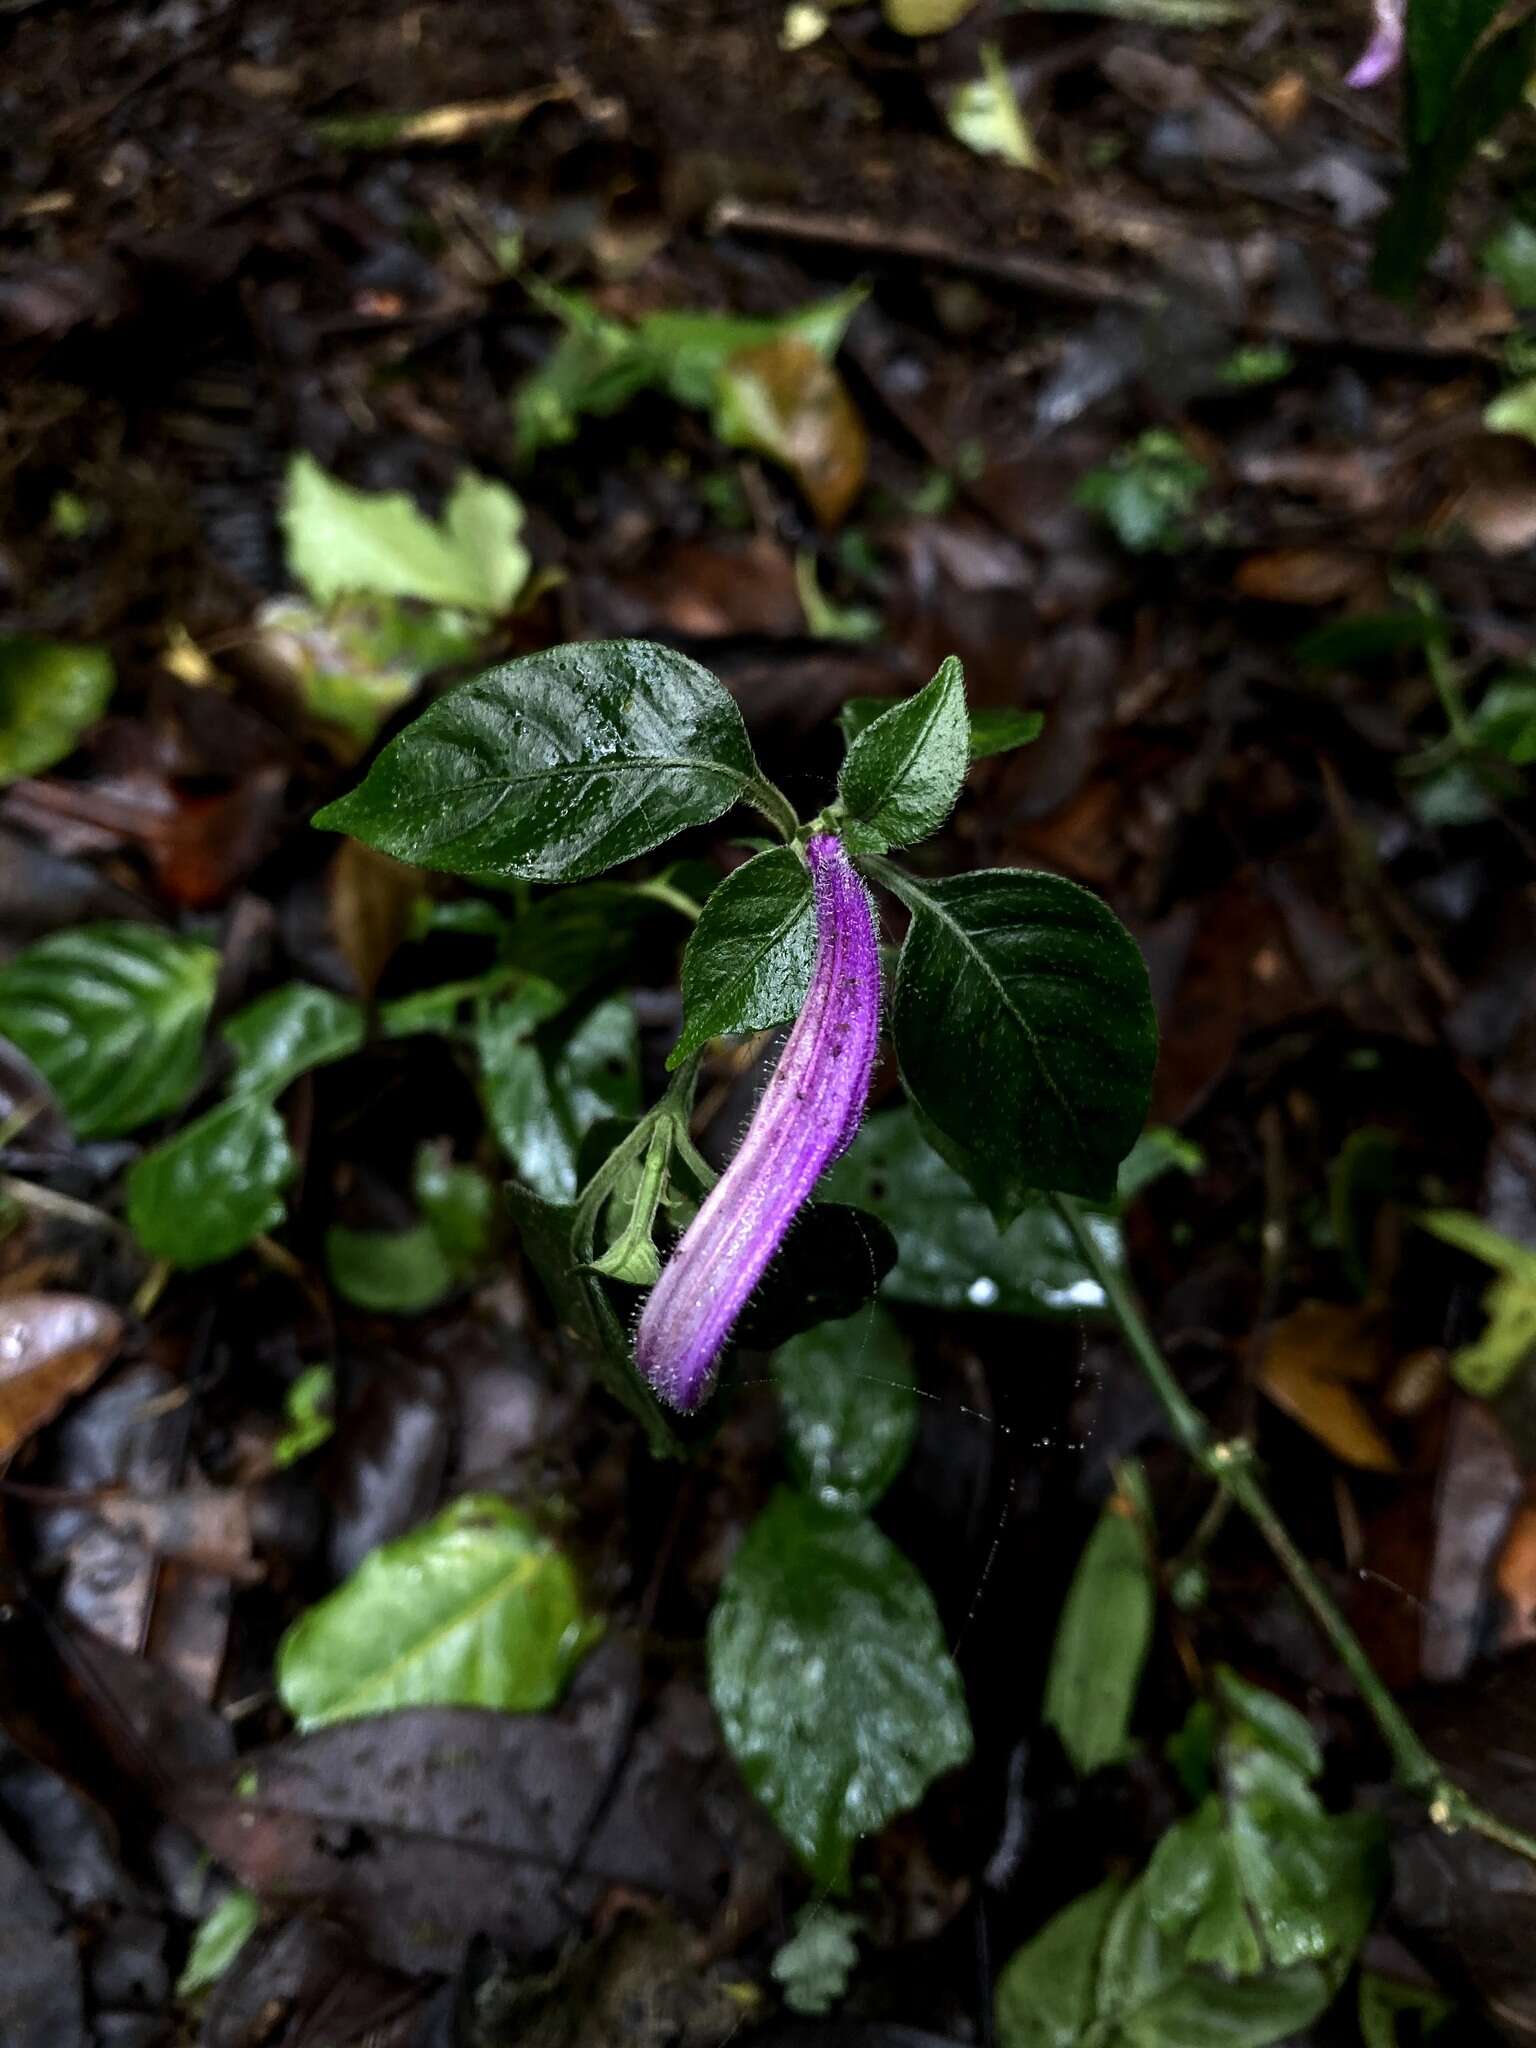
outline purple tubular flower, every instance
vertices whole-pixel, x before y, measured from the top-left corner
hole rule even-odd
[[[818,940],[808,996],[738,1151],[680,1241],[646,1302],[636,1333],[635,1363],[659,1396],[681,1410],[693,1409],[703,1398],[733,1325],[825,1169],[847,1148],[861,1121],[875,1060],[880,1010],[879,954],[872,904],[838,837],[826,834],[811,838],[806,849],[814,885]]]
[[[1404,44],[1406,0],[1373,0],[1374,23],[1372,36],[1364,51],[1344,81],[1354,89],[1366,89],[1377,85],[1396,68],[1401,59]]]

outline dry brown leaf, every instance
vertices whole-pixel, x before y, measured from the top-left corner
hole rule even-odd
[[[1373,571],[1357,557],[1320,549],[1286,548],[1250,555],[1239,565],[1234,582],[1240,595],[1265,602],[1314,607],[1330,604],[1358,593]]]
[[[864,424],[838,372],[811,344],[798,336],[788,335],[732,355],[724,373],[720,413],[729,418],[731,441],[756,449],[792,471],[821,525],[834,527],[844,517],[864,483],[869,446]]]
[[[0,1466],[33,1434],[54,1418],[70,1397],[88,1388],[118,1351],[123,1327],[121,1316],[108,1305],[88,1297],[70,1294],[27,1293],[11,1295],[0,1303]]]
[[[407,932],[415,904],[426,890],[421,872],[351,838],[344,840],[333,864],[330,877],[331,924],[338,945],[353,972],[364,1000],[370,999],[386,965]]]
[[[1388,1361],[1385,1326],[1376,1308],[1307,1302],[1272,1328],[1260,1366],[1257,1382],[1271,1400],[1345,1462],[1360,1469],[1387,1472],[1399,1470],[1397,1458],[1354,1387],[1378,1381]]]

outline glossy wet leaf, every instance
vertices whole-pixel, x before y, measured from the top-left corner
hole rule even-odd
[[[236,1053],[236,1067],[230,1083],[233,1089],[271,1095],[278,1094],[305,1071],[350,1055],[361,1047],[364,1037],[364,1014],[360,1004],[309,983],[293,982],[273,990],[240,1010],[224,1024],[221,1035]]]
[[[954,807],[969,762],[969,732],[962,665],[951,655],[923,690],[882,713],[853,740],[839,775],[839,800],[848,819],[861,828],[862,844],[902,847],[935,833]]]
[[[753,450],[791,472],[822,527],[836,526],[845,517],[864,484],[868,460],[868,436],[861,417],[835,367],[813,343],[796,334],[784,334],[734,353],[717,374],[713,413],[715,431],[727,445]]]
[[[0,1035],[11,1039],[43,1074],[80,1137],[121,1136],[170,1113],[184,1104],[197,1082],[203,1031],[211,1008],[218,969],[217,952],[146,925],[116,920],[59,930],[36,942],[0,970]]]
[[[114,666],[105,649],[11,634],[0,638],[0,786],[22,777],[40,775],[70,754],[86,730],[102,717],[114,688]]]
[[[1079,1560],[1059,1619],[1045,1686],[1041,1718],[1057,1732],[1072,1763],[1084,1776],[1134,1754],[1129,1732],[1156,1611],[1156,1586],[1149,1544],[1150,1503],[1140,1466],[1131,1460],[1120,1469],[1118,1489],[1105,1506]]]
[[[192,1999],[208,1989],[222,1977],[260,1921],[260,1902],[253,1893],[237,1888],[227,1892],[217,1905],[207,1914],[194,1933],[187,1960],[176,1983],[175,1994],[178,1999]]]
[[[1145,965],[1133,940],[1110,910],[1086,889],[1051,874],[984,869],[938,881],[907,879],[901,890],[913,913],[897,973],[892,1028],[905,1084],[936,1144],[1002,1221],[1019,1214],[1034,1190],[1053,1189],[1105,1202],[1114,1196],[1117,1170],[1146,1120],[1158,1032]]]
[[[826,1175],[820,1189],[827,1200],[850,1203],[876,1214],[892,1232],[899,1256],[883,1287],[885,1298],[954,1310],[984,1310],[1004,1315],[1067,1316],[1103,1312],[1103,1291],[1084,1264],[1066,1227],[1045,1197],[1033,1197],[1003,1231],[964,1181],[929,1145],[911,1108],[905,1106],[871,1116],[848,1152]],[[1104,1255],[1118,1266],[1124,1261],[1119,1222],[1110,1214],[1090,1210],[1088,1220]]]
[[[91,1385],[117,1353],[122,1338],[123,1318],[111,1305],[79,1294],[18,1292],[0,1299],[0,1467],[18,1448],[59,1413],[67,1401]]]
[[[503,486],[463,469],[459,474],[438,521],[428,518],[406,493],[357,491],[329,475],[305,453],[290,461],[281,515],[291,571],[319,605],[348,595],[412,599],[493,615],[508,610],[527,578],[531,560],[518,535],[525,515],[517,497]]]
[[[322,1446],[334,1434],[334,1371],[328,1364],[305,1368],[287,1389],[283,1409],[283,1429],[273,1445],[273,1462],[278,1469],[285,1469]]]
[[[801,1488],[821,1505],[847,1513],[871,1508],[904,1466],[916,1435],[918,1397],[910,1348],[893,1318],[876,1303],[868,1308],[840,1321],[822,1323],[783,1344],[774,1354],[773,1373],[778,1389],[790,1465]]]
[[[422,1314],[443,1300],[456,1284],[455,1270],[430,1224],[423,1222],[400,1231],[357,1230],[336,1224],[327,1230],[325,1240],[326,1265],[332,1284],[343,1298],[358,1307],[377,1313],[407,1315]]]
[[[423,1145],[418,1151],[413,1174],[412,1191],[420,1211],[457,1276],[468,1275],[487,1258],[493,1249],[496,1231],[497,1209],[496,1193],[488,1177],[476,1166],[449,1158],[444,1145]]]
[[[1044,713],[1003,707],[974,709],[969,712],[969,757],[972,762],[992,757],[1038,739],[1045,723]],[[892,698],[856,697],[846,699],[838,711],[838,725],[848,746],[871,724],[894,706]]]
[[[970,1758],[971,1733],[959,1675],[947,1651],[932,1597],[916,1572],[870,1521],[840,1514],[781,1489],[753,1525],[735,1556],[710,1620],[708,1638],[710,1690],[726,1741],[749,1785],[818,1882],[844,1885],[854,1844],[918,1802],[933,1779]]]
[[[276,1672],[279,1695],[302,1729],[408,1706],[443,1704],[531,1712],[552,1706],[600,1629],[584,1610],[573,1570],[563,1553],[528,1517],[494,1495],[461,1497],[427,1523],[372,1553],[344,1583],[290,1627],[278,1647]]]
[[[637,1026],[633,1006],[625,995],[596,1004],[563,1038],[535,1032],[538,1021],[516,1000],[488,1007],[477,1020],[476,1037],[489,1121],[502,1149],[521,1181],[548,1200],[567,1201],[578,1191],[580,1146],[587,1133],[606,1118],[638,1116],[640,1108]]]
[[[1311,1964],[1233,1982],[1191,1964],[1147,1914],[1145,1879],[1126,1887],[1113,1878],[1066,1906],[1011,1958],[998,1980],[996,2010],[998,2048],[1269,2048],[1304,2027],[1324,2009],[1337,1989],[1337,1974]]]
[[[447,692],[383,749],[360,787],[317,813],[315,824],[351,834],[405,861],[479,879],[578,880],[647,851],[689,826],[709,822],[747,795],[755,782],[755,763],[738,708],[718,680],[689,658],[648,642],[570,644],[503,664]]]
[[[667,1063],[672,1068],[717,1035],[774,1027],[796,1016],[806,997],[816,946],[814,895],[805,863],[793,849],[779,848],[760,854],[737,869],[712,892],[685,951],[682,970],[684,1030]]]
[[[127,1220],[145,1251],[182,1268],[195,1268],[227,1258],[282,1222],[285,1212],[283,1193],[298,1169],[281,1118],[265,1097],[241,1093],[215,1108],[146,1154],[133,1166],[127,1181]]]
[[[736,1326],[733,1339],[742,1346],[771,1350],[825,1321],[847,1317],[873,1297],[896,1261],[896,1246],[887,1227],[877,1217],[859,1208],[820,1198],[801,1210],[758,1288],[750,1298]]]
[[[1321,1756],[1305,1718],[1274,1695],[1219,1667],[1217,1674],[1217,1737],[1211,1761],[1215,1786],[1193,1814],[1162,1836],[1144,1878],[1148,1910],[1156,1928],[1179,1941],[1188,1960],[1239,1977],[1352,1955],[1368,1927],[1381,1877],[1382,1834],[1378,1815],[1328,1815],[1311,1786],[1321,1771]]]

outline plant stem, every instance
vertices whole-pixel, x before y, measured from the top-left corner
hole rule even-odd
[[[1290,1583],[1356,1685],[1390,1753],[1396,1780],[1424,1802],[1433,1825],[1447,1833],[1468,1829],[1536,1863],[1536,1838],[1488,1814],[1448,1779],[1440,1762],[1421,1740],[1378,1674],[1334,1599],[1294,1541],[1263,1487],[1250,1444],[1218,1439],[1182,1387],[1151,1334],[1124,1274],[1107,1260],[1073,1197],[1056,1193],[1051,1199],[1099,1284],[1123,1336],[1160,1401],[1179,1443],[1203,1472],[1250,1518],[1275,1556]]]
[[[655,878],[634,885],[636,893],[671,909],[695,925],[702,915],[702,905],[669,883]]]
[[[764,777],[759,776],[743,793],[745,801],[770,821],[786,843],[793,843],[800,828],[798,816],[786,796]]]

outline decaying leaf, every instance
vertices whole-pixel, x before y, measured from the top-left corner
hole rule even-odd
[[[1346,1462],[1366,1471],[1396,1471],[1398,1459],[1355,1388],[1377,1383],[1389,1361],[1383,1318],[1378,1308],[1314,1302],[1305,1303],[1271,1330],[1259,1370],[1259,1385],[1272,1401]]]
[[[0,1302],[0,1465],[9,1459],[23,1442],[54,1417],[69,1398],[91,1385],[117,1352],[123,1330],[122,1317],[107,1304],[79,1295],[35,1293],[14,1296]]]

